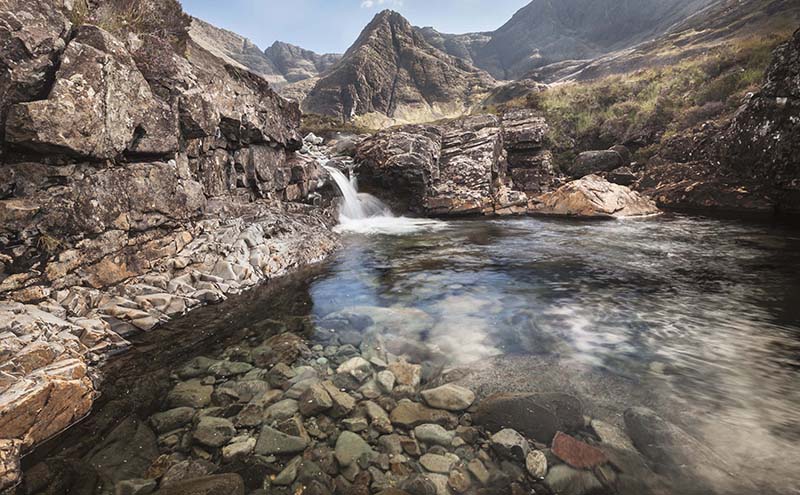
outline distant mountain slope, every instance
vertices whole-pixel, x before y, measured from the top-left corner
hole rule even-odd
[[[346,52],[341,61],[319,80],[304,102],[304,109],[310,112],[333,116],[348,120],[358,116],[379,119],[378,125],[385,125],[387,121],[410,122],[447,117],[462,113],[495,83],[490,76],[462,59],[451,56],[433,46],[400,14],[388,10],[380,13],[367,25],[353,46]]]
[[[452,34],[442,33],[431,27],[415,28],[432,46],[453,56],[466,60],[472,64],[477,66],[475,58],[479,50],[491,40],[491,33],[480,33]]]
[[[248,39],[230,31],[219,28],[197,18],[193,18],[190,26],[189,35],[196,43],[208,51],[232,65],[249,70],[265,78],[272,84],[281,84],[286,82],[283,76],[274,65],[264,54],[262,50]]]
[[[699,54],[718,46],[755,36],[770,36],[774,33],[790,32],[800,24],[800,0],[716,0],[670,28],[666,33],[628,48],[620,50],[586,61],[567,61],[537,68],[525,76],[546,82],[562,80],[586,80],[639,69],[673,64],[680,60]]]
[[[315,77],[319,75],[328,69],[341,59],[341,54],[326,54],[322,55],[285,42],[276,41],[273,45],[266,49],[264,54],[289,83],[293,83]]]
[[[494,32],[453,35],[440,33],[431,28],[420,28],[419,32],[432,44],[452,55],[463,58],[501,80],[519,79],[531,70],[558,62],[577,60],[587,61],[623,48],[630,47],[663,33],[716,0],[533,0],[514,15],[509,21]]]
[[[320,55],[290,44],[277,41],[264,52],[247,38],[227,30],[219,28],[199,19],[193,18],[189,33],[193,40],[205,49],[229,63],[248,70],[264,78],[277,88],[296,82],[315,77],[338,61],[341,55],[333,54]]]

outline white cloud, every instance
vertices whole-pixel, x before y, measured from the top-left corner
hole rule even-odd
[[[403,0],[361,0],[361,7],[369,9],[369,8],[385,6],[399,7],[403,5]]]

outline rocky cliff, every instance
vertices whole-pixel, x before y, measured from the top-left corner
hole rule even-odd
[[[0,5],[0,115],[3,132],[0,187],[0,486],[16,482],[18,455],[87,414],[95,395],[96,364],[106,355],[126,346],[125,335],[151,328],[198,305],[213,302],[298,266],[323,258],[336,245],[326,214],[302,202],[321,182],[317,163],[295,152],[301,147],[298,106],[278,96],[264,79],[210,52],[188,34],[188,19],[174,1],[120,0],[87,3],[46,0],[1,0]]]
[[[765,76],[765,82],[757,93],[750,95],[729,123],[703,125],[688,136],[679,136],[665,143],[662,152],[652,160],[644,170],[637,187],[656,198],[662,205],[679,208],[790,213],[800,213],[800,168],[798,138],[800,131],[800,31],[796,31],[791,39],[777,48]]]
[[[304,109],[309,112],[338,117],[344,121],[357,117],[379,125],[394,122],[423,122],[463,113],[493,85],[492,78],[463,60],[446,54],[428,43],[400,14],[387,10],[378,14],[362,32],[355,44],[346,52],[341,61],[319,80],[304,102]]]

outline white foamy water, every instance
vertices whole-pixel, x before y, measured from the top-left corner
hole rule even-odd
[[[339,214],[339,224],[334,230],[341,233],[404,235],[425,231],[438,230],[445,228],[447,224],[441,221],[422,218],[397,217],[391,211],[388,206],[372,195],[358,192],[355,178],[349,178],[341,171],[332,167],[324,166],[331,176],[342,195]]]

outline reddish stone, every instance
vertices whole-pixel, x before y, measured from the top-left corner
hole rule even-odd
[[[606,463],[608,460],[605,454],[599,449],[559,431],[555,436],[552,445],[552,453],[570,466],[581,469],[586,469]]]

